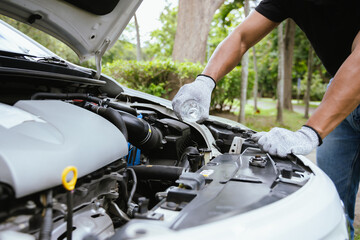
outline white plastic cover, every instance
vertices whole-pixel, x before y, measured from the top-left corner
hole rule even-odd
[[[17,198],[57,186],[61,186],[61,179],[62,171],[68,166],[76,166],[79,178],[99,169],[127,155],[127,142],[120,130],[107,120],[96,114],[71,104],[55,100],[29,101],[20,101],[8,109],[13,108],[13,112],[26,112],[32,116],[38,116],[33,120],[21,121],[9,128],[0,125],[0,182],[10,185],[13,189]],[[20,119],[23,115],[17,115]]]

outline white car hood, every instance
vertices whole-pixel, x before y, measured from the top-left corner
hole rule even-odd
[[[76,52],[81,62],[95,56],[99,59],[116,41],[136,11],[142,0],[0,0],[0,13],[28,24],[53,36],[66,44]]]

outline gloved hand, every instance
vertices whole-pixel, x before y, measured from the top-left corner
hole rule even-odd
[[[317,132],[310,127],[304,125],[301,129],[295,132],[286,129],[280,128],[275,127],[268,132],[260,132],[253,135],[251,139],[258,142],[259,146],[263,151],[267,152],[271,155],[282,157],[286,157],[290,153],[302,155],[306,155],[310,153],[314,148],[322,143],[321,139]]]
[[[183,120],[180,113],[183,103],[189,100],[195,100],[197,103],[203,110],[198,121],[199,122],[203,121],[209,117],[209,111],[211,99],[211,94],[215,86],[215,81],[211,78],[205,75],[199,74],[193,83],[186,84],[180,88],[178,92],[173,99],[172,102],[173,109],[177,117],[181,120]]]

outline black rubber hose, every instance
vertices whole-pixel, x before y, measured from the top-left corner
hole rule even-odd
[[[188,160],[189,155],[194,154],[199,154],[199,152],[197,148],[195,147],[190,146],[186,148],[182,154],[180,160],[177,165],[177,166],[187,168],[189,167],[189,158]]]
[[[132,168],[135,172],[138,178],[140,179],[144,179],[165,180],[169,180],[173,181],[178,180],[180,175],[184,172],[184,168],[182,167],[171,166],[155,165],[138,165],[134,166],[130,166],[127,168]]]
[[[98,103],[102,100],[101,99],[90,95],[86,93],[56,93],[38,92],[40,93],[36,93],[31,96],[31,100],[50,99],[62,99],[66,100],[81,99],[87,100]]]
[[[137,116],[138,115],[136,110],[130,107],[122,105],[116,102],[110,102],[109,101],[108,106],[118,110],[123,111],[129,113],[134,116]]]
[[[97,113],[105,118],[115,125],[123,134],[126,140],[128,140],[128,134],[127,127],[123,119],[121,114],[117,111],[112,108],[108,108],[100,107],[93,105],[91,106],[91,110]]]
[[[186,169],[189,168],[190,172],[196,172],[200,167],[204,165],[204,155],[199,153],[198,149],[195,147],[190,146],[185,149],[183,153],[177,166],[180,166],[186,168]]]
[[[145,121],[134,116],[128,113],[120,111],[113,110],[108,110],[109,108],[100,107],[95,105],[88,105],[88,109],[102,116],[107,119],[111,122],[115,124],[124,135],[124,137],[126,132],[126,138],[130,143],[139,148],[143,150],[147,150],[162,147],[162,134],[158,129],[151,126]]]
[[[117,109],[126,125],[127,133],[129,142],[135,146],[143,150],[148,150],[158,148],[162,146],[162,134],[160,130],[151,126],[145,121],[141,119],[137,118],[136,110],[129,107],[121,106],[123,105],[113,102],[107,102],[106,104],[110,107]],[[32,100],[41,99],[64,99],[69,100],[78,99],[82,99],[93,102],[98,103],[102,102],[103,100],[99,98],[91,96],[85,93],[47,93],[41,92],[39,93],[35,93],[31,98]],[[110,108],[99,107],[95,107],[91,106],[89,109],[97,113],[106,115],[108,120],[115,124],[125,136],[125,130],[122,123],[122,120],[112,111],[108,113],[104,110],[99,110],[103,108],[108,109]]]
[[[162,134],[160,130],[154,127],[153,127],[144,120],[139,118],[135,117],[128,113],[119,111],[126,125],[129,135],[129,142],[142,150],[146,150],[158,148],[162,146]]]
[[[104,101],[103,99],[96,97],[89,95],[91,94],[83,93],[54,93],[40,92],[32,95],[31,100],[50,99],[62,99],[67,100],[80,99],[90,101],[99,104]],[[116,102],[108,102],[106,103],[109,107],[129,113],[134,116],[137,116],[137,111],[131,107],[125,106]]]
[[[46,200],[45,213],[43,219],[43,220],[40,231],[40,240],[50,240],[52,231],[53,220],[52,198],[52,190],[47,191]]]

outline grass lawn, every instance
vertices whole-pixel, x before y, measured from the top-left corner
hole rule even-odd
[[[297,113],[284,110],[283,115],[283,120],[284,120],[282,124],[276,122],[276,113],[277,115],[276,109],[267,109],[263,110],[261,109],[256,113],[252,106],[246,106],[246,114],[245,121],[244,125],[256,131],[268,131],[274,127],[282,127],[294,131],[298,130],[300,127],[306,123],[307,119],[304,118],[302,114]]]
[[[246,104],[245,111],[246,115],[244,125],[256,131],[268,131],[274,127],[281,127],[286,128],[290,130],[296,131],[303,125],[306,123],[307,119],[304,118],[302,114],[295,112],[291,112],[284,109],[283,116],[283,123],[279,124],[276,120],[276,116],[277,112],[276,107],[276,100],[271,98],[259,98],[258,101],[259,111],[255,112],[252,104]],[[233,112],[231,112],[224,116],[233,120],[237,120],[237,116],[239,113],[240,104],[239,100],[235,99],[232,103],[232,107],[229,109],[238,109]],[[292,100],[293,105],[304,106],[303,101]],[[321,103],[313,101],[310,103],[310,107],[315,108]],[[211,113],[216,115],[220,115],[222,114],[216,113]],[[233,114],[234,116],[230,115]]]
[[[277,112],[275,108],[271,108],[261,109],[260,107],[258,112],[255,112],[253,106],[247,103],[245,110],[246,115],[244,125],[256,131],[268,131],[274,127],[281,127],[286,128],[290,130],[296,131],[303,125],[306,123],[307,119],[304,118],[302,114],[297,113],[284,110],[283,115],[283,120],[284,118],[283,124],[279,124],[276,120],[276,116]],[[231,119],[236,121],[238,113],[238,111],[233,112],[210,112],[212,114]]]
[[[299,102],[296,100],[292,100],[292,104],[295,105],[301,106],[305,106],[305,104],[303,100],[300,100]],[[314,108],[318,107],[321,101],[310,101],[310,102],[309,106]]]

